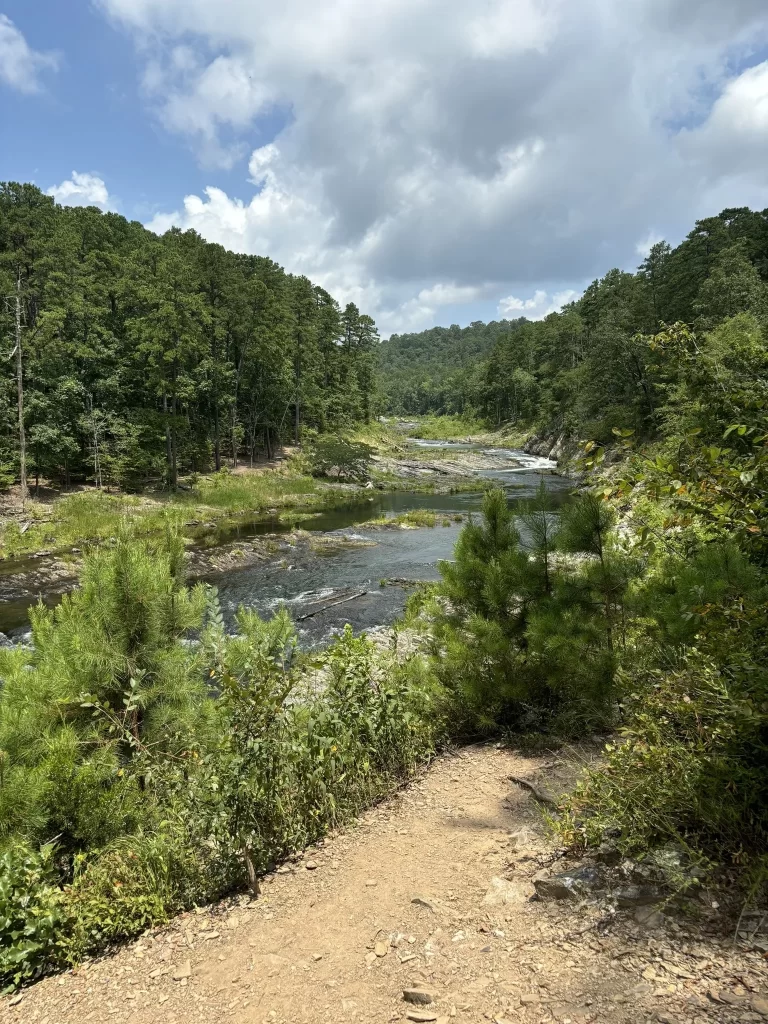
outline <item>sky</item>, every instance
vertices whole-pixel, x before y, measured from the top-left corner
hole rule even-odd
[[[733,206],[768,207],[768,0],[326,0],[0,0],[0,180],[32,181],[62,203],[95,205],[124,214],[160,233],[175,224],[235,250],[266,255],[374,316],[383,334],[520,315],[539,319],[579,294],[587,283],[616,266],[633,271],[655,240],[679,241],[699,218]]]

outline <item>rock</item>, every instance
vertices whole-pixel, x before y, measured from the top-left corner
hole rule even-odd
[[[318,868],[318,864],[311,860],[306,862],[305,866],[306,870],[310,871],[314,871]]]
[[[751,1002],[751,1007],[753,1011],[765,1017],[768,1017],[768,999],[756,995]]]
[[[433,902],[428,899],[424,897],[418,896],[414,896],[411,901],[412,904],[423,907],[430,910],[434,912],[435,906]]]
[[[389,941],[380,940],[375,943],[374,952],[377,958],[381,958],[385,957],[388,953],[389,949]]]
[[[418,1024],[427,1024],[438,1020],[438,1014],[428,1011],[424,1011],[408,1010],[406,1013],[406,1019],[413,1022],[418,1022]]]
[[[409,988],[403,990],[403,998],[406,1002],[417,1005],[429,1005],[434,1002],[434,994],[427,989]]]
[[[620,851],[613,845],[609,843],[603,843],[594,851],[594,857],[596,861],[610,867],[617,867],[621,862],[622,857]]]
[[[745,997],[737,994],[729,990],[721,990],[719,993],[719,1000],[720,1002],[728,1005],[737,1006],[743,1005],[745,1001]]]
[[[643,997],[642,996],[650,995],[653,991],[653,986],[647,983],[640,983],[632,988],[631,993],[635,996]]]
[[[635,911],[634,915],[634,919],[638,924],[647,929],[655,929],[661,927],[664,921],[663,914],[653,906],[638,906]]]
[[[191,978],[192,973],[191,960],[186,960],[175,969],[172,975],[173,981],[180,981]]]
[[[599,872],[596,868],[587,866],[570,872],[566,872],[551,876],[535,876],[534,885],[537,895],[542,899],[565,900],[563,899],[577,900],[583,898],[592,890],[599,886],[601,882],[601,877]]]
[[[366,887],[376,887],[378,882],[374,879],[369,879],[365,882]]]
[[[4,633],[0,632],[0,648],[12,648],[15,646],[12,640]],[[16,1005],[15,1003],[12,1005]]]
[[[490,886],[483,898],[483,904],[488,905],[504,905],[512,903],[519,902],[519,895],[518,890],[514,883],[499,877],[492,877]]]
[[[23,999],[23,993],[19,993],[19,994],[10,999],[8,1005],[12,1007],[19,1005]]]
[[[619,907],[630,908],[644,906],[649,906],[660,902],[664,899],[661,892],[656,886],[648,885],[634,885],[624,887],[616,892],[616,898]]]

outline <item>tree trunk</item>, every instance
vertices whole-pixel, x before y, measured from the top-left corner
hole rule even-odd
[[[23,509],[28,496],[26,462],[26,445],[24,419],[23,365],[22,356],[22,337],[21,280],[21,269],[17,274],[15,305],[16,374],[17,378],[18,424],[20,455],[20,494]]]
[[[173,491],[177,491],[178,480],[177,457],[176,421],[177,413],[177,396],[176,392],[177,376],[177,365],[174,360],[173,369],[173,390],[171,400],[171,486]]]
[[[300,401],[301,379],[302,366],[301,363],[301,345],[299,341],[297,347],[295,365],[295,422],[294,427],[295,443],[298,447],[300,440]]]
[[[214,407],[214,421],[215,443],[214,447],[215,461],[215,468],[218,472],[221,468],[220,434],[218,399],[215,400]]]
[[[166,451],[167,471],[169,486],[172,478],[172,445],[170,425],[168,421],[168,403],[167,394],[163,393],[163,410],[166,420],[165,429]]]

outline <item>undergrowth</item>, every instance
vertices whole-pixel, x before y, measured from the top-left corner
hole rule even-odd
[[[408,778],[443,739],[445,718],[440,690],[417,659],[400,664],[348,628],[332,647],[309,663],[297,650],[294,627],[284,610],[267,622],[251,611],[239,611],[237,636],[227,635],[215,591],[183,583],[183,544],[171,528],[162,542],[137,540],[125,525],[114,549],[102,549],[86,557],[79,589],[54,610],[38,607],[32,619],[34,649],[0,651],[0,668],[5,684],[0,694],[0,981],[10,989],[140,932],[184,908],[246,885],[256,889],[258,877],[291,851],[317,839]],[[182,642],[191,629],[200,635],[197,647]]]

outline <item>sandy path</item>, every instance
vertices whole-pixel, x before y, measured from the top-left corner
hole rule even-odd
[[[768,996],[765,962],[759,955],[732,952],[729,943],[690,934],[672,919],[650,932],[623,916],[605,931],[587,930],[601,918],[598,907],[532,901],[531,877],[553,858],[532,796],[506,780],[513,772],[556,788],[568,778],[569,768],[556,760],[529,759],[484,745],[439,758],[419,782],[363,817],[354,828],[311,850],[268,880],[257,902],[242,897],[184,916],[109,957],[27,989],[19,1002],[3,1001],[1,1018],[38,1024],[110,1021],[116,1024],[219,1022],[262,1024],[416,1020],[449,1022],[618,1022],[764,1021],[760,999]],[[427,989],[435,1000],[428,1006],[405,1003],[404,988]],[[488,902],[500,885],[506,902]]]

